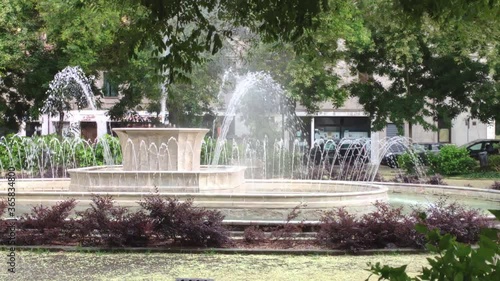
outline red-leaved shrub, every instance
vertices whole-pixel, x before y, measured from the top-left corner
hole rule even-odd
[[[500,181],[496,181],[491,185],[491,189],[498,190],[500,190]]]
[[[1,218],[5,212],[5,209],[6,211],[8,205],[6,200],[2,199],[0,201],[0,244],[7,244],[8,242],[8,236],[7,238],[8,230],[8,222],[5,220]]]
[[[0,201],[0,218],[2,217],[5,212],[5,211],[7,208],[8,204],[7,204],[6,200],[2,199]]]
[[[243,241],[246,243],[251,244],[257,244],[262,242],[266,240],[265,234],[263,230],[256,226],[251,226],[244,229],[243,237]]]
[[[317,239],[320,244],[333,248],[345,249],[353,251],[366,248],[366,240],[365,234],[361,228],[360,220],[343,208],[338,208],[331,211],[325,212],[321,219],[321,225],[317,235]]]
[[[294,237],[296,237],[298,233],[302,232],[303,221],[298,224],[290,223],[294,220],[298,218],[301,212],[300,209],[304,205],[298,205],[291,210],[287,215],[286,219],[285,224],[275,227],[271,231],[271,238],[273,242],[281,241],[285,247],[292,247],[295,241]]]
[[[414,227],[415,223],[415,220],[409,216],[403,213],[403,207],[396,208],[391,206],[387,203],[377,201],[374,205],[376,210],[362,216],[360,223],[362,229],[365,234],[364,239],[366,239],[365,243],[371,247],[369,248],[381,248],[390,247],[390,245],[401,247],[415,246],[414,242],[417,236],[419,236]]]
[[[172,198],[164,199],[157,195],[145,198],[139,205],[148,212],[147,215],[152,222],[153,229],[158,236],[175,243],[188,246],[215,247],[221,247],[230,242],[227,230],[223,227],[222,222],[224,217],[219,211],[213,210],[207,210],[203,208],[194,207],[192,198],[182,202]]]
[[[49,207],[41,205],[32,207],[31,213],[23,215],[18,221],[16,241],[17,245],[30,245],[51,244],[59,242],[66,242],[72,239],[75,232],[72,219],[68,220],[67,219],[69,215],[76,205],[76,199],[68,199]]]
[[[353,251],[369,248],[414,247],[423,247],[425,243],[424,236],[416,232],[415,223],[423,223],[430,229],[438,228],[443,233],[448,233],[457,237],[457,241],[467,243],[474,243],[478,241],[480,230],[489,226],[487,219],[478,210],[465,208],[457,203],[448,204],[445,199],[440,199],[434,204],[429,206],[425,209],[414,208],[412,213],[408,215],[404,214],[402,208],[392,207],[386,203],[375,202],[376,210],[359,218],[349,213],[343,208],[338,208],[325,213],[321,219],[321,224],[317,236],[317,242],[332,248],[346,249]],[[426,219],[421,218],[421,213],[426,213]]]
[[[456,237],[458,242],[469,243],[473,243],[477,242],[479,238],[480,230],[489,226],[487,219],[479,210],[466,208],[462,205],[456,202],[448,203],[446,198],[442,197],[433,204],[430,205],[424,210],[418,208],[414,208],[412,216],[419,222],[425,224],[430,229],[438,228],[442,234],[448,233]],[[423,211],[426,215],[426,219],[422,220],[420,215]]]
[[[81,218],[76,223],[79,233],[79,237],[81,245],[103,245],[111,247],[114,246],[142,246],[146,245],[150,238],[151,222],[149,218],[141,211],[131,213],[124,207],[114,206],[115,202],[111,196],[93,196],[90,208],[82,212],[76,214]]]
[[[426,182],[426,184],[437,185],[448,185],[444,182],[443,178],[444,177],[439,174],[435,174],[435,175],[429,177],[429,178]]]

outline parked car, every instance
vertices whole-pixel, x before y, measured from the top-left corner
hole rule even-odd
[[[354,163],[354,160],[360,157],[364,157],[361,159],[366,162],[370,161],[369,160],[369,156],[368,149],[365,149],[364,144],[365,140],[357,139],[351,139],[333,140],[332,139],[325,141],[321,140],[315,143],[313,147],[309,152],[309,160],[305,157],[305,161],[310,161],[317,165],[321,164],[325,161],[327,161],[331,164],[339,164],[342,160],[345,163]]]
[[[468,150],[469,154],[472,158],[479,159],[479,153],[482,152],[487,152],[488,155],[495,155],[500,153],[498,147],[499,145],[500,147],[500,140],[498,139],[480,139],[473,141],[463,145],[460,147],[464,147]]]
[[[321,164],[324,160],[328,159],[334,155],[336,150],[337,144],[334,140],[329,140],[325,141],[322,139],[315,142],[314,145],[309,151],[308,155],[309,159],[305,158],[304,157],[304,162],[306,163],[310,161],[311,162],[317,165]]]
[[[444,144],[440,143],[413,143],[410,149],[414,152],[423,164],[426,164],[427,160],[427,153],[439,153],[439,151]],[[397,143],[390,147],[387,154],[383,157],[381,161],[381,165],[385,165],[394,168],[399,168],[398,162],[398,158],[402,155],[408,151],[408,148],[402,144]]]
[[[369,149],[371,148],[365,146],[366,139],[345,139],[340,143],[339,143],[337,147],[338,153],[335,165],[341,162],[339,161],[344,161],[344,163],[348,163],[353,164],[358,158],[362,157],[361,161],[368,162],[369,160]],[[333,163],[335,155],[330,155],[329,162]]]

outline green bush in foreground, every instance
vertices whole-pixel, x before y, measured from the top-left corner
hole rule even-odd
[[[472,172],[477,165],[476,161],[470,157],[468,152],[466,148],[461,148],[454,145],[446,145],[441,148],[440,152],[436,155],[429,154],[428,157],[430,172],[437,173],[444,175],[453,175],[466,174]]]
[[[420,159],[416,154],[407,152],[398,157],[397,162],[398,160],[398,166],[406,172],[406,174],[411,175],[415,175],[417,171],[416,172],[417,165],[423,165],[424,163],[423,159]]]
[[[449,234],[441,235],[438,229],[429,230],[424,224],[417,224],[415,228],[419,232],[425,235],[427,240],[426,248],[433,253],[438,254],[433,258],[427,258],[430,267],[423,267],[420,275],[412,278],[407,275],[406,270],[406,265],[398,267],[392,267],[378,263],[374,265],[369,263],[371,275],[366,280],[372,275],[380,276],[378,280],[405,281],[435,280],[450,281],[463,281],[467,280],[490,281],[500,280],[500,262],[499,258],[500,252],[498,233],[498,229],[491,228],[483,230],[478,244],[478,248],[473,248],[469,245],[457,242],[455,237]],[[497,219],[500,219],[500,210],[489,210],[495,215]]]
[[[488,170],[498,172],[500,172],[500,155],[490,155],[488,159]]]

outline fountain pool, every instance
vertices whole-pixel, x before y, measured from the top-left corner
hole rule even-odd
[[[219,210],[226,215],[227,220],[283,220],[292,208],[301,205],[301,218],[309,220],[315,220],[319,218],[323,211],[337,207],[346,207],[347,210],[362,214],[373,210],[372,205],[376,200],[385,201],[394,206],[404,206],[409,211],[408,206],[432,204],[442,196],[449,196],[450,201],[456,200],[468,207],[485,210],[500,207],[500,192],[493,190],[460,187],[419,185],[413,184],[375,183],[339,181],[284,180],[247,180],[239,187],[223,188],[194,192],[180,192],[176,190],[169,192],[161,191],[159,195],[167,197],[175,197],[181,200],[193,198],[196,206]],[[124,191],[93,192],[71,191],[69,178],[63,179],[47,179],[43,180],[25,179],[18,180],[16,193],[17,211],[19,215],[30,211],[30,206],[39,204],[50,205],[62,200],[74,197],[79,202],[75,210],[83,210],[88,208],[92,194],[107,195],[112,195],[120,206],[129,207],[133,209],[138,207],[137,202],[148,196],[152,196],[152,192]]]

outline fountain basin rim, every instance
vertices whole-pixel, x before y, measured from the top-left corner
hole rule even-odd
[[[246,179],[245,182],[248,183],[271,183],[275,182],[282,183],[294,182],[313,183],[325,184],[328,183],[337,183],[354,185],[373,184],[378,186],[387,187],[406,187],[439,188],[448,190],[471,191],[481,193],[485,193],[500,194],[499,190],[480,188],[462,187],[458,186],[442,185],[418,184],[399,183],[379,182],[365,182],[343,181],[335,181],[331,180],[327,181],[321,180],[287,180],[279,179],[281,180],[273,179],[275,180],[263,179]],[[59,182],[70,181],[69,177],[64,178],[16,178],[16,183],[25,182],[36,182],[41,181],[46,182],[55,181]],[[9,181],[4,178],[0,178],[0,183]],[[47,192],[64,192],[62,191],[44,191]],[[67,169],[69,170],[84,169],[82,168],[77,168],[75,169]],[[135,171],[132,173],[138,173],[142,171]],[[230,166],[233,167],[243,167],[241,166]],[[102,166],[94,166],[97,167],[104,167]],[[122,166],[120,165],[114,165],[117,166]],[[0,192],[4,192],[3,190]]]
[[[113,131],[118,131],[123,132],[121,131],[130,132],[142,132],[146,131],[157,132],[208,132],[209,130],[210,129],[202,128],[149,128],[131,127],[128,127],[124,128],[113,128]]]
[[[395,186],[400,187],[412,187],[433,188],[438,188],[450,190],[475,191],[478,192],[483,192],[496,194],[500,194],[500,190],[489,189],[483,188],[463,187],[459,186],[439,185],[425,184],[401,183],[376,182],[371,182],[370,183],[374,183],[378,185],[390,186],[391,187]]]
[[[241,171],[247,168],[244,166],[232,166],[228,165],[206,166],[204,165],[200,167],[200,170],[190,170],[168,171],[149,170],[145,170],[129,171],[123,170],[123,165],[109,165],[105,166],[92,166],[80,168],[66,169],[70,173],[78,173],[83,172],[87,174],[111,174],[115,173],[138,174],[160,174],[165,175],[188,174],[208,174],[216,172],[222,173],[225,172]]]
[[[157,195],[162,196],[170,196],[177,197],[175,196],[192,197],[227,198],[245,197],[246,198],[264,198],[268,197],[275,198],[310,198],[330,196],[336,197],[370,195],[387,193],[387,190],[381,189],[382,190],[355,192],[341,192],[321,193],[317,192],[313,193],[207,193],[185,192],[161,192],[157,193],[147,192],[104,192],[100,191],[92,192],[66,191],[22,191],[16,192],[16,194],[23,195],[42,195],[55,194],[63,197],[66,196],[83,196],[91,194],[94,195],[110,195],[116,198],[125,197],[148,197]],[[1,191],[0,195],[6,195],[7,191]]]

